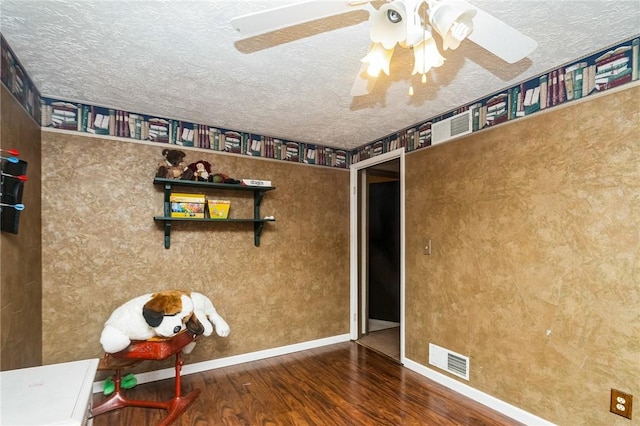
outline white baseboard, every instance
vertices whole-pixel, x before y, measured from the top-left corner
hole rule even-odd
[[[409,359],[405,358],[403,361],[404,366],[446,387],[458,393],[490,408],[526,425],[535,426],[555,426],[555,424],[541,418],[476,389],[425,366]]]
[[[181,370],[182,376],[234,365],[245,363],[315,348],[348,341],[350,340],[350,334],[344,334],[326,338],[279,347],[260,351],[190,364],[185,364]],[[175,375],[175,367],[136,374],[137,383],[140,384],[173,378]],[[93,393],[103,393],[104,381],[98,381],[93,383]]]

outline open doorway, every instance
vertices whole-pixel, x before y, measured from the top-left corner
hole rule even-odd
[[[351,338],[358,343],[375,350],[401,363],[403,362],[404,325],[402,320],[404,312],[404,250],[403,195],[404,187],[402,179],[403,151],[398,150],[352,166],[352,224],[351,241],[352,289],[351,293],[352,319]]]

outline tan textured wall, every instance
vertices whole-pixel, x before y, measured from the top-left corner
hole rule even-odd
[[[169,288],[185,288],[207,294],[232,329],[228,338],[215,337],[202,338],[186,362],[203,361],[348,333],[349,291],[349,200],[348,193],[349,175],[346,171],[185,149],[188,163],[202,159],[212,163],[214,170],[231,176],[272,180],[276,190],[267,193],[262,204],[262,215],[274,215],[277,222],[265,224],[260,247],[253,246],[253,225],[249,223],[174,223],[170,249],[164,249],[162,227],[152,219],[163,214],[163,192],[152,181],[163,147],[44,131],[42,149],[45,165],[43,172],[43,261],[44,361],[48,363],[102,356],[99,338],[104,322],[118,305],[138,295]],[[231,216],[240,217],[252,216],[252,192],[244,193],[244,201],[231,192],[222,195],[232,200]]]
[[[612,387],[640,396],[640,102],[640,88],[636,87],[517,122],[407,156],[406,193],[407,278],[406,287],[406,353],[409,358],[427,366],[429,341],[470,357],[471,386],[560,425],[627,425],[630,421],[609,413],[609,392]],[[421,250],[424,239],[432,238],[433,254],[425,257]]]
[[[0,370],[6,370],[29,367],[40,365],[42,358],[42,321],[41,306],[42,284],[41,275],[42,267],[41,254],[40,147],[40,128],[12,96],[3,85],[0,85],[0,148],[7,149],[14,148],[20,150],[20,158],[28,162],[27,169],[28,181],[24,185],[22,202],[27,207],[21,212],[18,235],[2,231],[0,241],[0,277],[1,283],[0,298],[1,302],[0,333]]]

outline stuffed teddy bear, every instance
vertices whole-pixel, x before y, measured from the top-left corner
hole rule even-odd
[[[164,160],[159,163],[156,177],[171,179],[191,180],[193,177],[193,171],[188,167],[184,161],[186,155],[182,150],[163,149],[162,153]]]
[[[170,337],[186,329],[197,335],[203,335],[208,336],[212,334],[214,325],[218,335],[222,337],[228,336],[230,329],[228,325],[216,311],[211,301],[205,296],[199,293],[176,290],[169,290],[160,292],[142,295],[128,301],[114,310],[105,324],[99,341],[106,353],[117,353],[127,348],[133,340],[146,340],[155,336]],[[184,347],[183,352],[189,354],[195,346],[195,341]]]

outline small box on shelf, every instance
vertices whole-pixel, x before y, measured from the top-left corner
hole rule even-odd
[[[186,218],[204,218],[205,214],[205,196],[201,194],[175,193],[170,194],[171,212],[171,217]]]
[[[208,199],[209,217],[212,219],[227,219],[230,207],[230,200]]]
[[[269,187],[271,187],[271,181],[269,180],[248,179],[242,179],[241,184],[245,186]]]

